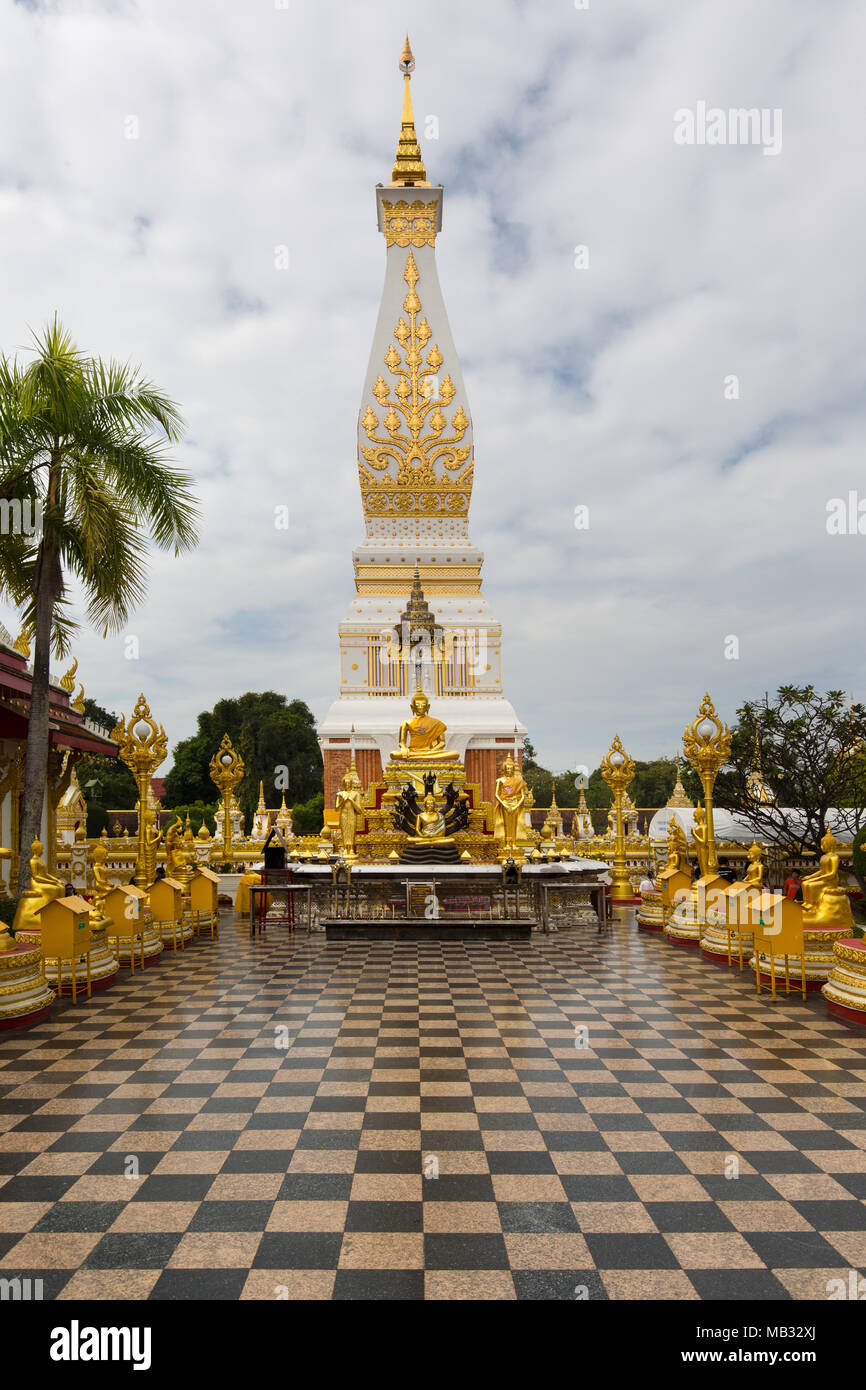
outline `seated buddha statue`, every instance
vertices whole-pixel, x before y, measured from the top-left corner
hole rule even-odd
[[[763,887],[764,866],[762,861],[763,847],[754,840],[752,845],[749,849],[747,855],[749,862],[744,881],[747,886],[759,889]]]
[[[419,685],[411,702],[412,718],[403,722],[400,727],[398,737],[398,747],[391,754],[391,761],[423,761],[450,762],[459,760],[458,752],[447,749],[444,737],[446,729],[445,724],[429,715],[429,699]]]
[[[421,838],[440,839],[445,836],[445,820],[441,811],[437,808],[435,797],[429,793],[424,798],[423,809],[416,818],[416,835]]]
[[[852,932],[854,925],[849,896],[839,884],[839,856],[836,852],[837,843],[832,832],[828,831],[821,840],[822,853],[818,867],[811,875],[802,878],[803,906],[803,924],[806,929],[811,929],[818,925],[850,928]]]
[[[43,848],[42,843],[35,838],[31,846],[32,856],[29,861],[30,873],[30,886],[20,897],[13,926],[15,933],[24,932],[38,932],[42,928],[39,913],[45,905],[65,895],[65,885],[50,873],[42,858]]]

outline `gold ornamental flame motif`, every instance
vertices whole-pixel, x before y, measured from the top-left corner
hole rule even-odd
[[[120,757],[136,776],[151,775],[157,766],[161,765],[167,754],[167,737],[163,727],[152,720],[150,707],[141,693],[128,724],[123,716],[111,734],[111,739],[118,744]]]
[[[427,516],[448,513],[462,515],[468,511],[473,472],[471,444],[461,444],[471,421],[460,404],[448,419],[456,391],[449,374],[439,383],[437,374],[444,360],[435,343],[426,351],[433,331],[421,313],[422,305],[415,288],[420,278],[414,257],[410,249],[403,277],[409,288],[402,305],[408,320],[401,318],[394,330],[395,343],[390,344],[383,362],[396,381],[389,385],[380,374],[371,390],[383,414],[382,420],[369,405],[360,423],[371,445],[360,447],[359,474],[366,515],[381,515],[386,512]],[[396,476],[388,470],[393,461],[397,466]]]
[[[698,717],[684,730],[683,745],[686,756],[700,774],[716,773],[729,756],[731,748],[731,730],[719,719],[709,693],[706,693],[699,708]]]
[[[75,678],[78,667],[78,662],[77,658],[73,658],[72,666],[69,669],[61,678],[60,683],[62,689],[71,695],[74,691],[75,687]]]
[[[228,733],[223,736],[219,750],[210,760],[210,777],[223,795],[231,793],[244,776],[245,767],[242,758],[233,748]]]

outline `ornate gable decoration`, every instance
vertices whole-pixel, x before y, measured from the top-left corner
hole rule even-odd
[[[435,247],[437,207],[436,200],[426,204],[418,199],[410,204],[404,200],[393,203],[383,198],[382,203],[384,232],[387,248],[395,245],[405,248],[411,246],[418,248],[425,246]]]
[[[465,516],[468,511],[473,478],[472,445],[461,443],[471,423],[461,404],[448,419],[456,391],[449,375],[440,382],[437,376],[444,360],[435,344],[424,354],[432,334],[425,318],[419,318],[421,303],[415,289],[420,276],[410,249],[403,278],[409,287],[402,306],[408,319],[401,318],[394,330],[394,339],[383,359],[394,381],[388,383],[380,375],[371,390],[384,414],[382,420],[369,404],[360,424],[371,444],[360,447],[359,472],[365,516]]]

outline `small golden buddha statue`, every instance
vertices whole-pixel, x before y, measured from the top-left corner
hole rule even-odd
[[[445,724],[429,715],[429,699],[419,685],[411,702],[413,718],[402,722],[398,736],[398,748],[391,753],[391,761],[428,761],[451,762],[459,760],[458,752],[447,749],[444,737],[446,730]]]
[[[763,847],[754,840],[747,854],[749,864],[743,881],[748,887],[761,889],[763,885],[764,866],[762,861]]]
[[[104,906],[105,898],[117,884],[110,878],[105,866],[108,855],[106,847],[101,841],[94,846],[92,854],[93,895],[93,904],[90,915],[92,925],[98,925],[106,916]]]
[[[21,896],[17,909],[13,926],[16,933],[40,931],[41,921],[38,914],[43,907],[65,895],[65,885],[51,874],[42,858],[43,846],[37,837],[32,843],[31,848],[32,856],[29,861],[30,873],[30,886]]]
[[[695,851],[698,862],[700,877],[705,877],[708,873],[709,850],[708,845],[708,836],[706,820],[706,812],[699,801],[694,812],[694,823],[692,829],[692,836],[695,846]]]
[[[445,820],[442,812],[438,809],[434,795],[429,793],[424,798],[423,809],[416,818],[416,836],[420,838],[439,839],[445,837]]]
[[[839,858],[835,836],[829,830],[821,840],[822,853],[817,870],[802,879],[803,905],[803,921],[805,929],[812,929],[818,925],[849,928],[853,931],[854,925],[849,896],[839,884]]]
[[[359,826],[363,816],[363,788],[353,759],[349,769],[344,776],[341,789],[335,799],[335,808],[337,812],[343,853],[344,857],[354,859],[356,855],[356,840]]]
[[[526,801],[529,790],[512,756],[508,754],[503,765],[502,774],[496,781],[494,793],[494,839],[507,851],[513,851],[523,839],[521,835],[520,816]]]
[[[169,826],[165,834],[166,868],[166,875],[183,884],[187,881],[189,865],[188,858],[183,845],[182,834],[183,827],[179,818]]]
[[[687,849],[684,831],[677,818],[673,816],[669,824],[668,835],[668,856],[663,873],[686,872]]]

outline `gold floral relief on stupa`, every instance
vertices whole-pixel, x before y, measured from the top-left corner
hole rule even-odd
[[[403,199],[395,203],[382,199],[384,233],[387,247],[395,245],[405,248],[411,246],[418,248],[425,246],[435,246],[437,210],[437,201],[426,203],[416,199],[410,204]]]
[[[449,415],[457,392],[449,375],[439,382],[439,371],[445,361],[435,343],[427,349],[432,335],[415,288],[420,278],[414,257],[410,249],[403,277],[409,288],[403,302],[403,312],[383,361],[393,379],[389,384],[380,374],[372,388],[382,419],[369,404],[360,423],[371,445],[360,447],[359,472],[365,515],[464,516],[468,511],[473,475],[472,444],[461,444],[471,423],[461,404]],[[390,465],[396,464],[396,476]]]

